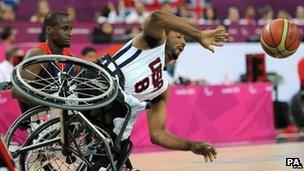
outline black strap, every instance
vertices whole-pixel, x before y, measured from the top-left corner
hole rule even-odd
[[[111,56],[107,55],[104,56],[93,62],[95,63],[103,68],[108,72],[109,72],[111,76],[115,78],[117,76],[119,79],[119,84],[122,89],[124,89],[125,79],[123,74],[120,68],[116,63]],[[109,69],[109,65],[112,64],[113,64],[115,68],[113,71]]]
[[[127,47],[117,53],[113,58],[113,60],[116,60],[124,54],[132,47],[132,43],[130,43]]]
[[[119,65],[119,68],[121,68],[125,66],[131,62],[137,57],[141,54],[142,50],[137,50],[132,56]]]

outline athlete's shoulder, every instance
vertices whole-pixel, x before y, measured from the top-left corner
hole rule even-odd
[[[38,47],[35,47],[31,49],[26,52],[24,59],[40,55],[44,55],[47,54],[44,50]]]

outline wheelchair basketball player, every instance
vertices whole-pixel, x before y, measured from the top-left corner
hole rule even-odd
[[[121,129],[124,122],[124,118],[118,114],[112,116],[115,104],[119,104],[119,100],[130,105],[131,111],[131,117],[122,138],[122,141],[128,140],[133,126],[140,112],[147,109],[147,114],[150,136],[152,143],[173,150],[191,151],[195,154],[204,156],[206,162],[215,160],[217,153],[215,149],[210,143],[202,141],[193,141],[180,138],[173,135],[166,128],[166,104],[169,84],[165,77],[164,71],[168,63],[173,60],[177,60],[185,45],[184,35],[191,38],[201,44],[201,46],[213,52],[215,46],[223,46],[227,39],[228,34],[224,31],[220,29],[207,30],[201,31],[183,19],[163,11],[153,11],[145,20],[143,24],[143,31],[134,38],[125,44],[112,58],[108,57],[102,58],[94,62],[100,65],[107,68],[112,75],[118,75],[120,82],[120,92],[117,99],[118,103],[114,102],[108,111],[110,111],[109,118],[104,118],[105,125],[113,125],[109,128],[117,136]],[[64,23],[66,16],[62,15],[63,17],[51,24],[57,23],[56,27],[50,27],[46,30],[48,42],[50,46],[51,54],[63,54],[65,49],[70,42],[72,25]],[[28,52],[28,57],[37,55],[46,54],[43,50],[35,48]],[[89,111],[94,114],[89,116],[98,116],[99,110]],[[21,98],[17,93],[16,97]],[[120,110],[116,113],[122,113]],[[53,17],[54,20],[59,18]]]

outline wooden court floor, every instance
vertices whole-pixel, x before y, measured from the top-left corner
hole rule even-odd
[[[217,159],[212,163],[205,163],[203,157],[197,156],[189,152],[169,151],[165,152],[143,153],[134,154],[131,156],[131,160],[134,167],[143,171],[283,171],[288,170],[292,171],[299,170],[304,170],[304,169],[294,169],[290,166],[286,166],[286,158],[299,158],[304,167],[304,142],[288,142],[290,143],[269,144],[229,147],[217,148],[218,152]]]

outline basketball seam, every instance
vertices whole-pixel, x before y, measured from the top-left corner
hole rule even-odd
[[[263,48],[265,47],[265,49],[263,50],[267,51],[270,56],[277,56],[275,55],[279,54],[277,50],[275,54],[272,49],[271,51],[269,48],[273,49],[276,47],[269,46],[264,40],[262,35],[261,39],[261,43]]]
[[[281,57],[282,56],[274,41],[272,33],[272,24],[269,25],[270,33],[270,34],[272,42],[275,46],[274,48],[278,51],[278,55],[279,53]],[[282,35],[281,35],[280,39],[280,43],[282,41],[281,38],[282,40]],[[283,28],[284,30],[284,20],[283,22]],[[283,35],[283,30],[282,32]]]
[[[263,39],[262,37],[261,41],[262,47],[266,52],[270,53],[271,56],[275,56],[275,54],[271,51],[270,51],[266,45],[266,44]],[[265,48],[264,49],[264,47],[265,47]]]
[[[266,41],[264,41],[266,45],[267,44],[268,47],[275,48],[276,47],[275,43],[273,46],[266,43]],[[266,35],[262,34],[261,35],[261,39],[266,40],[265,37],[264,36]],[[269,29],[270,27],[270,22],[269,24]],[[273,41],[272,40],[272,42],[273,42]]]
[[[287,49],[293,45],[298,39],[300,35],[299,33],[296,39],[294,39],[294,41],[290,44],[291,45],[285,48]]]
[[[280,51],[280,53],[281,57],[279,58],[285,58],[285,56],[283,52],[286,51],[288,51],[285,45],[287,44],[285,44],[288,36],[289,28],[289,23],[287,20],[287,24],[286,29],[287,29],[285,38],[284,42],[282,42],[283,40],[281,39],[285,36],[283,36],[285,27],[285,19],[283,19],[283,28],[281,37],[280,44],[283,43],[284,44],[284,48],[285,47],[283,51]]]

